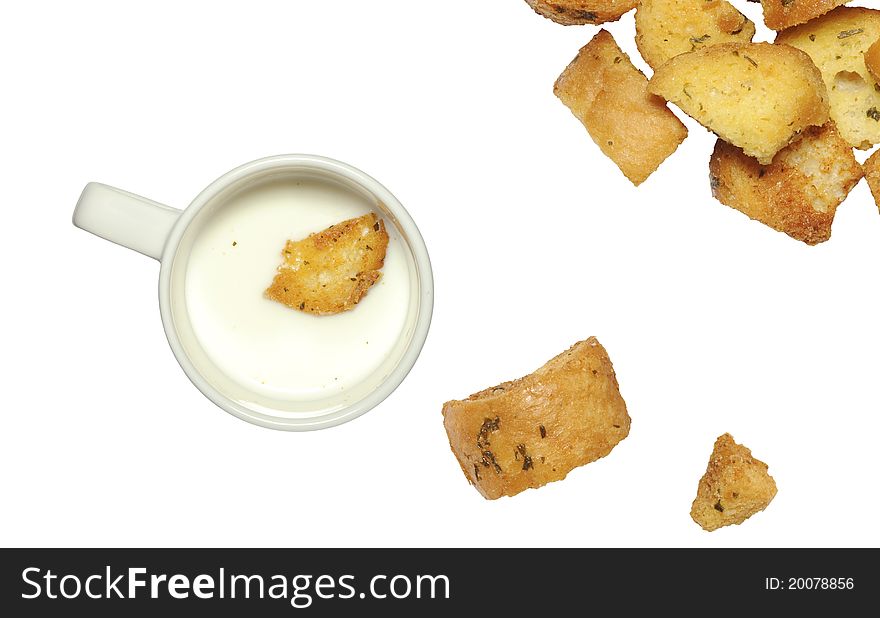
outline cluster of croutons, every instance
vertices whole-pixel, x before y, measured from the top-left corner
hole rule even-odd
[[[687,136],[687,128],[667,106],[668,101],[719,137],[709,165],[711,191],[718,200],[775,229],[812,246],[829,239],[836,209],[864,175],[880,205],[880,154],[872,155],[862,166],[855,158],[853,148],[866,150],[880,142],[880,10],[841,6],[849,0],[761,0],[766,27],[777,31],[774,43],[753,42],[757,26],[726,0],[526,0],[539,13],[561,24],[598,24],[614,20],[635,7],[636,47],[654,72],[649,80],[630,60],[607,31],[601,29],[559,76],[553,91],[587,129],[596,144],[636,186],[644,182]]]

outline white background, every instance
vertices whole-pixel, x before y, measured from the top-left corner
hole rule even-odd
[[[690,137],[638,190],[628,183],[551,91],[556,77],[598,28],[561,27],[534,14],[523,1],[438,2],[380,1],[11,2],[0,23],[3,228],[3,426],[0,435],[0,545],[67,546],[878,546],[877,476],[880,220],[865,183],[859,184],[838,213],[832,241],[811,249],[713,201],[706,167],[714,138],[688,118]],[[386,184],[412,212],[428,244],[436,275],[436,302],[432,332],[412,374],[384,404],[350,424],[317,433],[289,434],[253,427],[219,410],[191,386],[166,346],[157,307],[158,263],[75,229],[69,217],[85,182],[103,181],[181,208],[215,177],[250,159],[286,152],[321,153],[356,165]],[[443,402],[530,372],[574,342],[595,334],[610,352],[632,419],[632,434],[605,459],[573,471],[565,481],[489,503],[467,484],[447,444],[440,411]],[[727,431],[769,465],[780,492],[767,510],[741,525],[707,534],[689,519],[689,508],[716,436]],[[609,28],[636,62],[631,14]],[[761,7],[739,1],[737,5],[759,22]]]

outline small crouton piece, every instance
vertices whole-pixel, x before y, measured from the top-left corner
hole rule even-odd
[[[863,166],[865,176],[876,204],[880,209],[880,149],[870,156]]]
[[[761,0],[764,14],[764,21],[768,28],[778,31],[807,22],[826,13],[839,6],[849,2],[849,0]]]
[[[658,68],[649,84],[649,90],[671,102],[726,141],[743,149],[746,154],[756,157],[762,164],[769,164],[776,153],[796,139],[803,130],[811,126],[822,126],[828,119],[827,94],[820,74],[807,55],[791,47],[764,43],[723,43],[676,56]]]
[[[297,310],[318,315],[328,315],[350,310],[366,295],[370,287],[380,279],[388,242],[388,236],[383,223],[373,212],[367,215],[338,223],[321,232],[311,234],[303,240],[287,242],[282,252],[284,258],[271,285],[265,292],[266,297]]]
[[[880,84],[880,39],[877,39],[868,49],[865,54],[865,61],[866,67],[869,73],[874,80],[875,85]]]
[[[710,161],[710,175],[713,194],[720,202],[738,210],[750,217],[809,245],[814,245],[829,240],[836,210],[863,175],[862,169],[853,155],[852,149],[840,136],[830,121],[825,127],[813,127],[806,130],[803,138],[779,152],[770,165],[763,165],[736,147],[718,139]]]
[[[880,91],[874,78],[868,71],[866,54],[880,36],[880,10],[853,7],[840,7],[814,20],[779,33],[775,42],[795,47],[807,53],[819,69],[827,88],[830,105],[830,114],[843,138],[854,147],[865,150],[880,142]]]
[[[706,531],[713,531],[732,524],[740,524],[753,515],[765,509],[777,494],[777,488],[774,479],[768,474],[768,465],[754,458],[749,449],[734,442],[730,434],[725,433],[716,440],[706,471],[699,483],[696,497],[692,505],[691,518]]]
[[[674,152],[687,135],[687,129],[668,108],[663,100],[647,91],[647,79],[631,62],[629,58],[618,46],[609,32],[601,31],[583,48],[555,82],[554,93],[583,124],[596,144],[620,169],[633,184],[638,185],[648,178],[668,156]]]
[[[635,13],[636,43],[640,53],[647,63],[655,69],[674,56],[708,46],[726,42],[750,42],[756,33],[755,24],[725,0],[641,0]]]
[[[592,337],[576,344],[528,376],[481,391],[461,401],[449,401],[443,405],[444,424],[452,450],[466,478],[487,500],[515,495],[527,489],[564,479],[571,470],[604,457],[629,434],[631,422],[611,363],[605,348]]]
[[[529,6],[539,14],[560,24],[565,25],[599,24],[617,20],[623,15],[634,8],[639,0],[526,0]]]

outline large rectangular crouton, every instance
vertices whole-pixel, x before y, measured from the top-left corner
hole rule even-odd
[[[807,244],[812,245],[829,240],[836,209],[862,177],[862,170],[854,156],[851,148],[839,135],[830,121],[826,126],[807,129],[803,138],[779,152],[770,165],[763,165],[736,147],[718,140],[710,161],[711,184],[714,196],[721,202],[742,212],[752,218]]]
[[[516,495],[525,490],[563,479],[575,468],[605,457],[630,431],[630,420],[611,362],[605,349],[594,337],[576,344],[528,376],[481,391],[463,400],[446,402],[443,407],[444,424],[451,447],[466,478],[487,499]]]
[[[602,29],[578,54],[556,81],[553,91],[583,124],[596,144],[621,170],[633,184],[638,185],[648,178],[668,156],[672,154],[687,135],[687,129],[668,108],[663,100],[647,91],[648,81],[618,46],[610,33]]]
[[[741,148],[764,164],[769,164],[776,153],[793,141],[809,126],[822,126],[829,118],[827,96],[822,77],[807,55],[791,47],[764,43],[723,43],[676,56],[657,69],[649,84],[650,91],[674,103],[686,113],[715,133],[725,141]]]

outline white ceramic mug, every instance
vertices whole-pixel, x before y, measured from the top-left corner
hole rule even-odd
[[[347,422],[368,411],[385,399],[404,379],[417,359],[428,333],[433,307],[433,279],[429,257],[422,237],[412,218],[396,198],[381,184],[363,172],[339,161],[312,155],[281,155],[261,159],[241,166],[220,177],[199,194],[185,210],[181,211],[103,184],[91,183],[86,186],[77,204],[73,218],[74,225],[101,237],[160,260],[159,301],[163,326],[174,355],[193,384],[218,406],[239,418],[264,427],[294,431],[321,429]],[[406,252],[410,285],[410,296],[407,316],[400,339],[389,357],[372,373],[347,393],[311,402],[277,400],[248,390],[224,374],[202,349],[190,323],[185,300],[186,266],[194,240],[205,223],[230,196],[253,183],[286,175],[328,179],[368,199],[388,224],[396,228]]]

